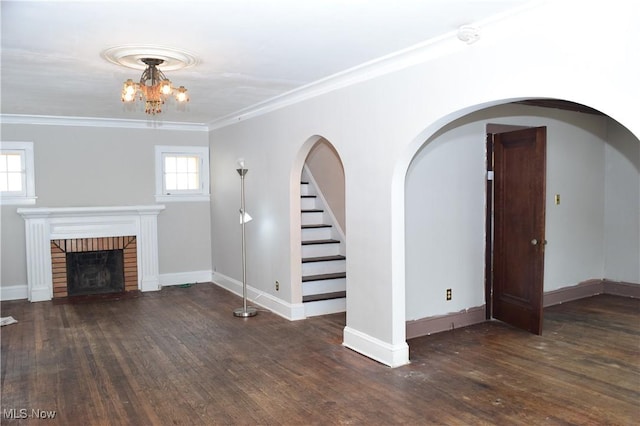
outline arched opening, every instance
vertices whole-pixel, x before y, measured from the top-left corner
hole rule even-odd
[[[300,269],[292,272],[292,276],[299,277],[296,301],[301,301],[304,309],[304,317],[322,315],[346,311],[346,240],[345,217],[345,181],[343,165],[337,150],[327,139],[320,137],[312,137],[304,144],[298,156],[292,175],[292,197],[296,198],[292,203],[292,226],[297,227],[292,233],[291,252],[299,254]],[[297,258],[292,257],[292,262],[297,263]],[[293,221],[293,214],[298,219]]]
[[[546,235],[549,243],[545,250],[544,287],[546,305],[572,298],[604,280],[639,283],[640,275],[637,260],[640,256],[640,146],[637,137],[611,117],[587,109],[571,110],[563,107],[576,104],[551,104],[507,103],[477,110],[454,120],[437,129],[415,150],[406,170],[404,200],[404,236],[405,266],[404,273],[406,338],[411,338],[484,321],[485,317],[486,173],[486,141],[487,125],[547,126],[546,212]]]

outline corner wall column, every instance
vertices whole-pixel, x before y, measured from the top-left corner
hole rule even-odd
[[[158,252],[157,212],[140,212],[140,237],[138,248],[138,265],[143,266],[139,268],[140,274],[140,291],[155,291],[160,290]]]
[[[26,243],[27,259],[32,259],[27,264],[28,290],[28,300],[32,302],[50,300],[53,295],[52,276],[51,263],[50,234],[48,218],[44,217],[36,217],[25,222]]]

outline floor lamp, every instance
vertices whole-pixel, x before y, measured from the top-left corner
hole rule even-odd
[[[245,318],[257,315],[257,309],[252,307],[247,307],[247,291],[246,268],[246,247],[245,224],[252,219],[245,209],[245,176],[249,170],[244,167],[244,161],[239,161],[240,167],[237,171],[241,179],[241,198],[240,219],[242,239],[242,276],[243,298],[243,307],[235,309],[232,314],[236,317],[241,317]]]

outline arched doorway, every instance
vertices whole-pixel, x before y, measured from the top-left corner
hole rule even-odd
[[[303,159],[302,163],[297,165],[297,190],[294,195],[299,206],[298,212],[291,211],[300,218],[294,226],[299,227],[295,234],[299,235],[296,249],[292,238],[292,249],[300,252],[299,293],[306,317],[342,312],[346,312],[346,246],[344,169],[339,154],[335,148],[327,139],[320,137],[313,137],[305,143],[298,158]]]
[[[546,210],[547,240],[544,274],[544,292],[556,295],[575,285],[605,278],[638,283],[640,278],[637,262],[639,256],[640,174],[640,149],[637,137],[612,118],[594,111],[559,109],[557,105],[536,105],[508,103],[475,111],[451,122],[439,129],[418,148],[407,169],[405,184],[405,306],[408,338],[464,326],[485,320],[486,176],[486,152],[485,137],[487,124],[530,126],[548,126]]]

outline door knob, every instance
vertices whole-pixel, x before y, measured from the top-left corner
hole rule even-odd
[[[538,244],[538,240],[534,238],[534,239],[531,240],[531,244],[533,245],[537,245]]]

